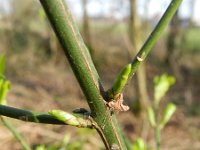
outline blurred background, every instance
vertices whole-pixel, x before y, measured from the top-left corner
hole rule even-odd
[[[169,102],[174,102],[177,106],[177,111],[162,133],[162,139],[161,146],[163,150],[200,150],[200,103],[199,99],[200,95],[200,7],[200,1],[196,0],[184,0],[181,6],[178,10],[159,40],[154,47],[151,53],[124,90],[125,103],[131,107],[130,111],[117,114],[118,119],[126,133],[132,142],[138,137],[144,138],[151,150],[154,144],[152,130],[150,127],[142,128],[143,124],[142,117],[143,108],[153,101],[153,80],[154,76],[168,73],[176,78],[176,82],[167,94],[163,99],[161,106]],[[10,106],[44,112],[54,108],[58,108],[69,112],[80,107],[88,108],[85,98],[78,84],[59,44],[44,12],[39,2],[34,0],[10,0],[4,1],[0,0],[0,53],[5,53],[7,61],[6,68],[6,76],[11,82],[11,90],[7,97],[8,103]],[[169,4],[171,0],[109,0],[105,1],[101,0],[66,0],[66,1],[76,21],[85,42],[89,50],[102,81],[105,89],[109,89],[112,84],[114,79],[121,69],[133,58],[157,23]],[[95,131],[84,129],[79,129],[72,127],[47,125],[21,122],[16,120],[8,119],[13,122],[19,131],[33,148],[39,145],[44,145],[49,149],[88,149],[103,149],[103,144]],[[4,126],[0,126],[0,145],[1,149],[21,150],[21,146]]]

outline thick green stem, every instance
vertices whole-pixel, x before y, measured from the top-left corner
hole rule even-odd
[[[11,131],[15,138],[19,141],[22,146],[24,150],[31,150],[30,146],[29,146],[23,138],[17,131],[15,127],[7,120],[2,117],[1,118],[1,119],[5,127],[6,127]]]
[[[47,15],[58,38],[69,61],[79,83],[86,97],[91,110],[93,119],[97,124],[106,141],[106,145],[107,149],[111,149],[112,145],[117,146],[121,149],[126,149],[125,143],[122,137],[117,130],[117,123],[113,123],[112,119],[110,115],[110,111],[106,107],[103,97],[105,97],[105,93],[101,84],[101,82],[96,70],[91,59],[89,52],[84,43],[69,11],[63,0],[39,0],[44,8]]]

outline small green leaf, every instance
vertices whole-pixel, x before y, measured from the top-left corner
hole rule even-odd
[[[155,116],[155,114],[152,107],[150,105],[147,109],[147,113],[150,125],[153,127],[157,126],[156,125]]]
[[[74,126],[80,126],[80,124],[76,117],[73,115],[69,113],[65,112],[61,110],[52,110],[48,112],[48,113],[57,119],[66,123],[67,124]]]
[[[6,97],[8,90],[9,92],[10,86],[10,82],[6,80],[5,79],[4,75],[5,69],[5,64],[6,60],[5,58],[5,54],[0,54],[0,104],[1,104],[5,105],[6,103]]]
[[[146,147],[144,142],[143,139],[139,138],[137,138],[134,143],[133,146],[133,150],[146,150]]]
[[[0,79],[0,104],[1,104],[5,105],[6,103],[6,97],[8,92],[10,88],[10,82],[8,80]]]
[[[43,144],[39,145],[34,149],[37,150],[46,150],[46,146]]]
[[[120,94],[122,90],[126,84],[130,74],[131,70],[131,64],[127,64],[125,67],[120,73],[117,77],[115,81],[114,82],[113,86],[112,87],[109,91],[109,97],[113,97],[112,98],[119,94],[119,92]]]
[[[170,119],[173,114],[176,110],[176,108],[175,104],[171,103],[169,103],[164,110],[161,122],[160,123],[160,127],[161,129],[164,128],[164,127],[166,124]]]
[[[5,58],[5,54],[0,54],[0,75],[4,75],[5,69],[5,65],[6,59]]]
[[[160,76],[156,76],[154,79],[154,99],[157,105],[159,105],[157,104],[161,101],[160,100],[166,93],[169,89],[171,85],[173,85],[175,82],[175,78],[172,76],[166,75],[168,74],[164,74]]]

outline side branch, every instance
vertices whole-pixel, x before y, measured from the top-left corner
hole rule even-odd
[[[131,63],[132,63],[132,69],[130,75],[130,76],[134,75],[139,65],[147,56],[152,49],[152,48],[158,40],[160,38],[161,34],[164,30],[167,25],[177,10],[180,5],[182,1],[183,0],[172,0],[170,4],[162,17],[150,35],[140,50],[137,54],[135,58],[133,59]]]
[[[180,5],[182,1],[183,0],[172,0],[170,4],[162,17],[150,35],[142,47],[137,54],[132,60],[129,65],[128,63],[121,72],[124,72],[126,69],[127,71],[127,65],[128,67],[131,63],[131,68],[129,72],[125,72],[127,73],[129,73],[130,74],[126,74],[126,79],[125,81],[122,77],[121,78],[119,73],[119,77],[115,78],[118,82],[116,83],[120,83],[119,85],[116,84],[114,83],[110,90],[113,92],[110,95],[110,91],[107,91],[110,98],[116,95],[115,93],[121,93],[126,84],[129,80],[136,72],[141,62],[144,61],[147,56],[152,49],[152,48],[158,40],[165,28],[177,10]],[[119,87],[117,89],[115,86],[117,85]],[[120,76],[121,80],[121,82],[119,78]],[[122,83],[124,84],[120,84]],[[114,86],[115,88],[113,88]]]
[[[28,122],[33,122],[37,123],[50,124],[65,125],[69,125],[71,124],[66,124],[68,123],[62,121],[47,113],[41,112],[34,112],[26,110],[16,108],[8,106],[2,105],[0,105],[0,115],[16,119]],[[84,119],[83,117],[82,120]]]

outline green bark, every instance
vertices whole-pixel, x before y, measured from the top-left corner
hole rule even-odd
[[[117,123],[113,123],[112,119],[110,115],[110,111],[107,109],[104,101],[105,93],[101,84],[101,81],[95,68],[88,50],[85,45],[80,34],[76,25],[74,22],[72,17],[68,9],[63,0],[40,0],[40,1],[44,8],[47,15],[58,38],[69,61],[76,77],[86,97],[88,103],[90,107],[94,121],[96,121],[99,130],[98,131],[103,139],[105,145],[109,150],[114,145],[115,147],[119,146],[119,149],[126,149],[125,143],[122,137],[117,129]]]
[[[38,112],[34,112],[26,110],[24,110],[8,106],[2,105],[0,105],[0,114],[4,116],[13,118],[29,122],[43,123],[48,124],[65,124],[64,122],[60,121],[54,117],[50,115],[47,113]]]

